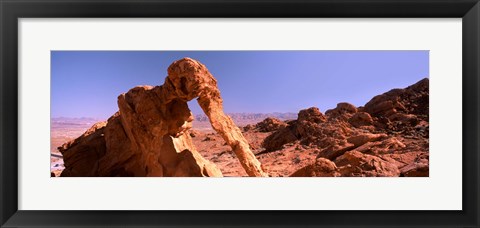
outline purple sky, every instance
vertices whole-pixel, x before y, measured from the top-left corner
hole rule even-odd
[[[118,110],[116,99],[118,95],[137,85],[162,85],[167,73],[167,68],[173,61],[185,57],[191,57],[204,63],[217,80],[224,103],[224,108],[226,113],[241,112],[268,113],[273,112],[295,112],[313,106],[319,107],[322,112],[335,107],[338,102],[348,102],[358,106],[364,105],[374,96],[395,88],[403,88],[429,76],[429,51],[51,51],[51,117],[91,117],[105,119]],[[188,103],[194,115],[202,113],[195,100]]]

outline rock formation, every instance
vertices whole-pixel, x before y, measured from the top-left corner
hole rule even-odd
[[[118,97],[119,111],[106,121],[97,123],[76,139],[62,145],[59,150],[63,155],[65,166],[62,176],[207,176],[215,177],[226,176],[262,176],[323,177],[424,177],[429,176],[429,79],[424,79],[404,89],[395,89],[374,97],[362,107],[343,102],[323,113],[316,107],[304,109],[286,119],[272,114],[262,121],[256,120],[240,130],[229,116],[225,115],[222,102],[216,81],[204,65],[194,60],[186,58],[174,62],[168,69],[168,74],[162,86],[139,86]],[[191,130],[193,117],[186,103],[196,98],[205,115],[200,117],[203,122],[207,120],[216,132]],[[257,118],[260,114],[239,114],[237,118]]]
[[[136,87],[118,97],[118,103],[119,111],[106,121],[95,124],[80,137],[59,147],[59,151],[63,154],[65,166],[62,176],[214,176],[218,177],[222,175],[221,171],[212,163],[202,157],[195,149],[189,131],[194,119],[186,103],[196,97],[200,106],[208,117],[213,128],[222,137],[235,153],[241,164],[249,176],[268,176],[263,170],[260,163],[251,151],[248,143],[230,117],[224,114],[222,100],[217,86],[217,82],[204,65],[195,60],[188,58],[184,58],[173,63],[168,69],[168,74],[163,85],[159,86],[142,86]]]
[[[287,126],[288,125],[284,122],[276,118],[270,117],[269,117],[254,125],[248,125],[244,127],[244,130],[252,130],[254,129],[260,132],[271,132],[276,131],[282,128]]]
[[[292,173],[291,176],[428,176],[428,135],[429,125],[428,121],[429,99],[428,79],[424,79],[404,89],[395,89],[373,98],[363,107],[357,107],[348,103],[339,103],[336,108],[328,110],[323,115],[318,108],[314,107],[300,111],[297,120],[288,121],[286,126],[281,127],[265,138],[262,145],[267,152],[282,151],[293,145],[299,144],[307,148],[314,148],[318,150],[315,162]]]

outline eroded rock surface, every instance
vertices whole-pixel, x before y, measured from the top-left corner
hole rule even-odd
[[[276,118],[270,117],[269,117],[264,120],[256,124],[255,127],[259,132],[271,132],[276,131],[287,126],[288,125],[284,122]]]
[[[429,176],[429,163],[428,159],[429,149],[429,125],[428,121],[429,99],[429,79],[424,79],[404,89],[394,89],[381,95],[376,96],[363,107],[357,107],[348,103],[339,103],[335,109],[327,110],[323,115],[318,108],[314,107],[299,111],[297,120],[287,121],[287,125],[267,136],[262,144],[266,152],[287,151],[289,147],[299,144],[306,148],[316,149],[316,160],[310,164],[292,173],[291,176]],[[299,153],[298,157],[307,156]],[[267,164],[262,161],[267,168]]]
[[[224,114],[222,100],[217,86],[217,82],[204,65],[195,60],[188,58],[184,58],[173,63],[168,69],[168,74],[163,85],[159,86],[139,86],[118,97],[118,103],[119,111],[105,122],[97,123],[80,137],[59,147],[59,151],[64,155],[65,168],[61,176],[222,176],[221,171],[212,163],[202,157],[194,147],[189,130],[192,125],[193,117],[186,103],[195,98],[209,119],[214,130],[218,132],[235,153],[246,173],[250,176],[266,176],[261,167],[260,163],[251,151],[248,143],[230,117]]]
[[[335,177],[340,176],[342,175],[338,172],[339,170],[334,162],[330,161],[329,159],[321,158],[317,158],[315,162],[315,163],[312,164],[304,167],[298,170],[290,176],[293,177]]]

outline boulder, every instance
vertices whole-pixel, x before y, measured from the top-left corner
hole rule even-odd
[[[262,145],[262,147],[267,151],[273,151],[281,149],[285,144],[293,142],[299,139],[294,135],[294,132],[296,131],[292,130],[293,126],[289,126],[280,129],[274,132],[263,140]]]
[[[343,102],[337,104],[336,108],[328,110],[325,113],[328,117],[333,118],[345,117],[347,118],[358,111],[357,107],[349,103]]]
[[[347,151],[351,150],[355,148],[355,145],[346,141],[342,141],[342,143],[335,144],[324,149],[318,153],[317,158],[326,158],[332,160],[342,155]]]
[[[356,147],[358,147],[368,142],[376,141],[389,137],[385,134],[377,134],[365,133],[361,133],[347,138],[347,142],[352,144]]]
[[[288,125],[284,122],[278,119],[270,117],[269,117],[264,120],[256,124],[256,128],[257,128],[259,132],[271,132],[276,131],[287,126]]]
[[[397,151],[401,149],[406,147],[406,145],[399,140],[399,139],[395,137],[391,137],[384,140],[368,142],[354,149],[360,152],[373,155],[388,154],[392,154]]]
[[[429,156],[427,153],[423,153],[416,157],[416,158],[413,163],[411,163],[405,166],[400,169],[401,175],[401,176],[410,177],[428,177],[429,175]]]
[[[317,158],[315,162],[315,163],[306,166],[298,170],[289,176],[292,177],[335,177],[340,176],[340,174],[334,162],[324,158]]]
[[[373,98],[364,106],[363,110],[373,116],[378,117],[397,118],[399,117],[391,116],[398,113],[407,114],[412,114],[425,120],[428,116],[429,102],[429,79],[425,78],[406,88],[402,89],[394,89]]]
[[[398,170],[397,166],[382,159],[378,157],[370,155],[364,154],[360,152],[354,150],[347,152],[341,156],[335,159],[335,163],[338,168],[339,172],[342,176],[361,177],[396,177],[400,175],[400,171]]]
[[[355,127],[368,126],[372,125],[374,121],[373,120],[369,113],[365,112],[357,112],[349,119],[349,123],[353,126]]]
[[[301,110],[298,114],[298,120],[299,122],[304,121],[315,123],[322,123],[327,121],[326,117],[323,115],[317,107],[312,107],[307,109]]]

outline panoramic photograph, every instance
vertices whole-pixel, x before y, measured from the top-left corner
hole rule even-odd
[[[351,50],[310,50],[305,51],[51,51],[51,102],[50,165],[51,177],[369,177],[429,177],[429,50]]]

